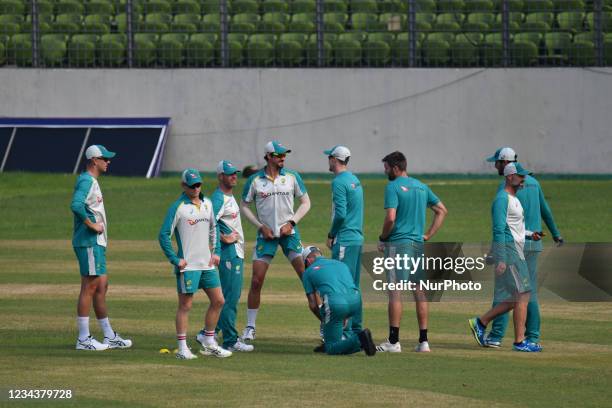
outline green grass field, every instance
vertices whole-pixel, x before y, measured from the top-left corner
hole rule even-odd
[[[255,352],[224,359],[201,358],[187,362],[157,353],[161,347],[175,348],[174,320],[176,296],[174,277],[155,240],[167,207],[180,191],[178,178],[153,179],[106,177],[101,180],[109,222],[108,265],[110,280],[108,303],[113,328],[135,341],[132,349],[93,353],[75,351],[75,309],[79,288],[78,269],[71,246],[72,218],[69,208],[74,179],[72,175],[0,174],[0,347],[0,405],[89,406],[254,406],[285,406],[308,405],[342,407],[365,406],[609,406],[612,395],[612,305],[608,303],[573,303],[555,300],[542,302],[544,353],[529,355],[511,352],[509,336],[500,350],[477,348],[467,329],[466,319],[485,310],[490,302],[446,302],[431,304],[430,342],[433,352],[427,355],[409,352],[418,335],[412,305],[407,304],[401,335],[405,352],[398,355],[378,354],[371,359],[362,354],[333,357],[311,353],[318,340],[318,324],[307,309],[300,283],[286,262],[278,257],[270,269],[263,292]],[[557,180],[541,181],[559,227],[567,242],[610,242],[612,180]],[[490,236],[490,205],[499,179],[425,179],[448,207],[450,215],[435,241],[486,242]],[[305,179],[314,207],[300,225],[304,243],[323,243],[329,225],[330,195],[328,179]],[[365,179],[366,205],[366,241],[375,243],[383,218],[383,179]],[[68,401],[6,401],[7,389],[72,389],[76,397]],[[365,303],[364,319],[378,343],[387,336],[386,306],[383,298]],[[190,318],[189,343],[195,348],[193,337],[200,326],[206,305],[205,296],[197,295]],[[239,309],[239,330],[245,323],[246,294],[244,290]],[[92,334],[100,338],[100,331],[92,317]],[[250,280],[250,264],[245,267],[245,289]],[[212,192],[213,180],[206,178],[206,192]],[[247,225],[246,234],[251,241],[255,232]]]

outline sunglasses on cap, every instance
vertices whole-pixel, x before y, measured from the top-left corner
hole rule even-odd
[[[284,153],[271,153],[272,156],[276,158],[285,158],[286,156],[286,154]]]
[[[188,185],[188,188],[193,189],[195,189],[201,187],[202,183],[195,183],[192,185]]]
[[[105,162],[109,162],[110,160],[110,159],[102,157],[97,157],[94,159],[103,160]]]

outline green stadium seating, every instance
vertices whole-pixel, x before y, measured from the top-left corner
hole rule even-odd
[[[254,0],[233,0],[231,4],[232,13],[236,14],[251,13],[259,13],[259,4]]]
[[[583,12],[575,12],[562,12],[557,15],[557,22],[560,29],[573,32],[578,32],[583,30],[584,20],[585,16]]]
[[[464,0],[465,4],[464,11],[467,13],[471,13],[480,12],[478,13],[487,12],[492,12],[495,7],[491,0]]]
[[[283,12],[269,12],[262,15],[262,21],[267,22],[277,22],[283,24],[288,24],[291,18],[292,17],[288,14]]]
[[[278,62],[283,65],[292,66],[300,65],[304,60],[304,42],[293,40],[287,39],[286,37],[282,37],[276,44],[276,50],[277,58]]]
[[[388,64],[391,58],[391,49],[390,45],[385,41],[369,40],[362,45],[362,49],[363,59],[366,65],[375,67],[379,66],[383,66]]]
[[[462,25],[465,19],[464,15],[460,13],[442,13],[437,16],[433,26],[435,28],[440,25],[444,24],[448,24],[449,26],[453,26],[457,25],[458,26]]]
[[[492,26],[495,21],[495,16],[493,13],[481,12],[470,13],[467,17],[466,23],[477,23],[484,24],[487,28]]]
[[[437,10],[436,1],[432,0],[416,0],[416,12],[431,12],[435,13]]]
[[[449,44],[455,41],[455,34],[451,32],[433,32],[428,34],[427,33],[426,41],[444,41],[448,43]]]
[[[229,62],[230,66],[242,66],[244,59],[244,45],[239,42],[235,41],[228,41],[229,55]],[[215,59],[219,65],[221,63],[220,49],[218,46],[215,50]]]
[[[259,37],[263,34],[255,35],[250,37],[245,50],[247,64],[253,66],[266,66],[271,65],[274,61],[275,55],[275,47],[273,42],[268,41],[263,37]]]
[[[243,47],[247,43],[249,36],[250,35],[246,33],[230,32],[232,33],[228,33],[228,42],[235,42],[240,43]]]
[[[51,28],[52,32],[57,33],[61,33],[74,34],[82,30],[82,16],[78,14],[61,14],[56,16],[56,20],[51,24]]]
[[[351,13],[378,13],[378,6],[376,0],[351,0],[350,5],[350,9]]]
[[[10,14],[17,15],[24,15],[26,8],[24,3],[18,0],[0,0],[0,15]]]
[[[148,38],[144,36],[136,36],[135,34],[134,39],[133,62],[136,67],[147,67],[151,66],[156,63],[157,57],[157,49],[156,42],[152,41]]]
[[[325,23],[338,23],[344,26],[347,23],[349,15],[345,13],[325,13],[323,17],[324,24]]]
[[[279,41],[295,41],[303,45],[307,42],[309,38],[309,34],[307,33],[284,33],[279,36]]]
[[[371,32],[369,33],[368,34],[368,41],[380,41],[385,42],[389,44],[392,44],[395,39],[396,38],[394,34],[390,32]]]
[[[149,0],[143,4],[143,11],[146,15],[154,13],[161,13],[170,14],[172,11],[172,7],[170,2],[165,0]]]
[[[183,54],[188,37],[187,33],[169,33],[165,34],[162,34],[158,43],[157,42],[158,60],[161,65],[167,67],[173,67],[180,66],[183,62],[184,58]]]
[[[380,23],[378,15],[371,13],[354,13],[351,17],[351,22],[352,28],[358,30],[377,31],[385,29],[387,25],[384,23]]]
[[[360,42],[355,40],[338,40],[333,43],[333,49],[334,61],[336,65],[343,66],[353,66],[358,64],[361,62],[362,54],[362,47]]]
[[[574,42],[570,44],[568,52],[568,58],[569,62],[573,65],[580,66],[590,66],[595,65],[596,60],[595,47],[593,41],[581,39],[574,38]]]
[[[311,36],[311,38],[306,42],[305,47],[305,53],[306,63],[311,66],[314,66],[318,64],[318,56],[317,41],[316,36]],[[333,48],[330,41],[324,40],[323,45],[323,65],[329,65],[333,59]]]
[[[537,63],[538,57],[538,46],[534,43],[530,41],[518,41],[516,40],[510,44],[510,48],[511,60],[512,64],[518,66],[528,66],[533,65]]]
[[[14,63],[18,66],[32,66],[32,42],[30,33],[14,34],[9,41],[7,49],[7,60],[9,64]]]
[[[553,2],[555,7],[555,11],[559,12],[566,11],[584,11],[585,7],[585,3],[581,0],[554,0]]]
[[[514,41],[518,41],[522,42],[526,41],[531,42],[535,44],[539,47],[544,37],[544,34],[536,32],[521,32],[514,34]]]
[[[0,42],[0,66],[1,66],[5,64],[7,60],[6,49],[4,42]]]
[[[347,13],[348,9],[348,7],[346,3],[342,0],[325,0],[323,5],[323,9],[325,13]]]
[[[438,11],[441,13],[462,13],[465,7],[465,2],[462,0],[436,0]]]
[[[434,38],[430,39],[428,35],[428,37],[423,43],[422,47],[423,59],[424,63],[428,66],[443,66],[447,65],[450,61],[450,45],[448,42],[441,39]]]
[[[68,46],[68,62],[69,66],[86,67],[95,65],[96,44],[99,36],[91,34],[77,34],[72,36]]]
[[[110,33],[111,30],[110,25],[110,15],[87,15],[83,24],[81,31],[85,33],[94,33],[100,35]]]
[[[201,9],[199,4],[194,0],[176,0],[172,5],[172,13],[176,15],[177,14],[201,14]]]
[[[249,34],[253,34],[256,33],[257,29],[256,25],[252,23],[239,23],[241,22],[236,23],[232,22],[231,24],[230,22],[229,30],[232,32],[240,32]]]
[[[612,12],[602,12],[601,20],[602,30],[605,32],[612,32]],[[590,30],[594,30],[595,26],[594,21],[594,13],[587,13],[586,21]]]
[[[204,14],[216,14],[220,13],[220,0],[204,0],[200,2],[201,12]],[[230,7],[231,10],[231,6],[227,6]]]
[[[550,27],[546,22],[542,21],[534,21],[530,22],[526,22],[521,25],[520,29],[523,31],[547,32],[550,31]]]
[[[315,31],[316,27],[314,23],[313,22],[301,21],[293,21],[288,24],[287,29],[288,32],[307,32],[311,33]]]
[[[338,40],[342,40],[357,41],[361,43],[365,41],[367,38],[367,33],[366,33],[362,31],[349,31],[351,32],[346,32],[338,34]]]
[[[109,16],[115,13],[112,3],[106,0],[91,0],[85,3],[85,8],[86,14],[91,15],[95,14],[98,15],[107,15]]]
[[[453,65],[466,66],[474,66],[479,64],[479,47],[482,41],[483,34],[477,33],[478,37],[475,39],[472,32],[470,36],[461,34],[456,36],[455,41],[450,44],[451,48],[451,60]]]
[[[406,15],[400,15],[393,13],[382,13],[379,17],[379,22],[381,29],[385,30],[396,31],[406,30],[406,23],[407,19]],[[393,25],[394,21],[399,20],[399,28]]]
[[[572,41],[572,37],[570,33],[566,32],[553,32],[551,33],[546,33],[544,36],[544,41],[546,50],[549,57],[554,57],[566,59],[570,45]]]
[[[526,15],[525,18],[525,23],[543,22],[546,23],[548,27],[552,27],[554,20],[554,15],[553,13],[545,12],[539,12],[537,13],[531,13]]]
[[[125,61],[126,45],[126,40],[122,41],[121,34],[109,34],[101,36],[96,49],[96,59],[101,66],[108,67],[115,67],[123,65]]]
[[[398,0],[379,0],[378,3],[378,11],[381,13],[395,13],[406,12],[406,6],[404,1]]]
[[[261,9],[263,13],[289,13],[289,4],[287,1],[279,0],[264,0],[261,4]]]
[[[38,0],[37,5],[39,15],[44,14],[54,14],[54,2],[50,0]],[[32,14],[31,9],[32,2],[28,1],[25,3],[26,7],[26,14]],[[9,14],[2,12],[2,1],[0,0],[0,14]],[[18,13],[21,14],[23,13]]]
[[[316,2],[313,0],[294,0],[291,4],[291,11],[294,15],[301,13],[316,13]]]
[[[286,28],[287,27],[283,24],[279,22],[271,21],[260,21],[257,25],[256,27],[258,32],[269,33],[280,33],[285,32]]]
[[[484,66],[501,66],[503,58],[503,53],[502,38],[501,33],[493,33],[491,34],[485,34],[483,41],[480,46],[480,51],[482,58],[482,62]]]
[[[232,18],[232,23],[248,23],[255,24],[259,22],[261,18],[258,14],[252,13],[242,13],[238,14],[235,14]]]
[[[76,0],[61,0],[55,4],[55,15],[74,13],[72,14],[77,14],[82,15],[84,12],[84,5]]]
[[[23,15],[6,14],[4,15],[0,15],[0,34],[11,36],[20,32],[24,19]]]
[[[552,1],[548,0],[525,0],[524,5],[523,11],[526,13],[543,12],[554,12],[554,5]]]
[[[40,54],[42,65],[52,67],[63,65],[67,52],[67,46],[66,42],[51,35],[43,35],[40,40]]]
[[[174,16],[173,21],[170,26],[171,31],[175,33],[195,33],[200,25],[201,22],[199,14],[178,14]]]
[[[409,33],[399,33],[396,38],[391,44],[391,57],[394,62],[401,65],[405,66],[409,65],[410,60],[409,45]],[[417,39],[417,50],[415,50],[416,55],[418,60],[421,51],[420,46],[420,39]]]
[[[204,33],[197,33],[192,35],[189,40],[185,45],[185,61],[186,65],[199,67],[211,65],[214,61],[214,46],[216,38],[215,39],[214,33],[211,39],[210,34]]]
[[[604,64],[608,66],[612,66],[612,35],[611,37],[609,33],[605,39],[603,44],[604,50]]]
[[[207,14],[202,17],[202,21],[200,26],[200,30],[204,32],[220,32],[220,14]]]

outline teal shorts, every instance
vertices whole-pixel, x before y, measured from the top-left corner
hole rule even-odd
[[[253,259],[256,259],[268,256],[273,258],[275,255],[279,244],[285,256],[288,257],[291,251],[301,255],[302,249],[301,239],[297,228],[294,228],[294,234],[269,240],[264,239],[260,234],[257,235],[256,244],[254,251],[254,255]]]
[[[508,265],[504,273],[499,276],[496,273],[495,278],[494,302],[516,301],[516,295],[519,294],[531,291],[530,274],[526,261],[521,259],[517,259],[513,261],[513,263]]]
[[[409,259],[405,269],[403,263],[404,255],[413,259],[416,264],[418,258],[422,258],[424,253],[424,244],[420,242],[395,243],[391,242],[386,244],[384,254],[387,257],[395,259],[398,254],[402,259],[401,268],[394,268],[390,270],[387,270],[387,282],[392,283],[397,283],[401,281],[408,281],[418,283],[422,280],[426,280],[426,275],[422,265],[423,260],[419,262],[413,272],[413,264]]]
[[[221,285],[218,271],[215,269],[209,270],[186,271],[176,274],[177,286],[177,292],[180,294],[192,294],[198,291],[198,289],[208,289],[220,287]]]
[[[106,247],[96,244],[92,247],[73,247],[75,253],[79,264],[80,275],[84,277],[91,276],[100,276],[106,274],[106,259],[105,255],[106,251]]]

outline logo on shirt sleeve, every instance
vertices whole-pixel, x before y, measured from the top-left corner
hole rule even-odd
[[[408,192],[409,190],[409,188],[404,186],[400,186],[400,189],[405,192]]]

